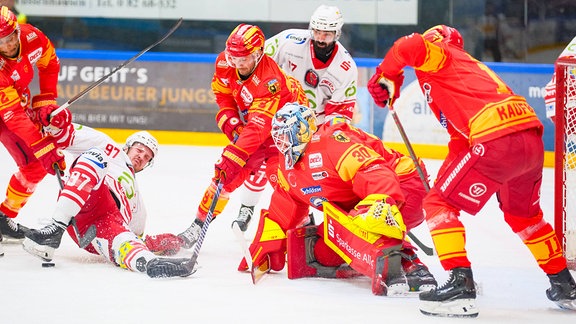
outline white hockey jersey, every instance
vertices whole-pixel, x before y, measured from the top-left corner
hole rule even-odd
[[[307,29],[288,29],[268,39],[265,44],[265,53],[274,59],[285,72],[294,77],[302,84],[310,103],[310,107],[315,111],[319,124],[338,115],[352,119],[356,102],[358,70],[354,60],[341,43],[337,42],[331,59],[325,63],[315,58],[311,37],[311,31]]]
[[[70,146],[63,151],[67,154],[67,163],[70,167],[74,160],[83,153],[93,148],[97,148],[108,155],[108,172],[105,178],[104,183],[116,197],[116,201],[121,204],[120,210],[125,222],[134,234],[143,235],[146,223],[147,213],[135,178],[135,174],[130,159],[124,151],[121,145],[119,145],[104,133],[83,125],[78,124],[74,124],[75,132],[75,136]]]

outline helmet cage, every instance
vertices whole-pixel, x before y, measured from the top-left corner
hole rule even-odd
[[[297,103],[288,103],[276,113],[272,123],[272,129],[271,134],[277,148],[284,156],[286,169],[292,169],[302,154],[307,144],[311,139],[317,129],[315,116],[312,110]]]

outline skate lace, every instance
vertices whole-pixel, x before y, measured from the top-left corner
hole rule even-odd
[[[19,228],[18,229],[18,224],[16,223],[11,219],[6,219],[6,222],[8,226],[12,231],[17,232],[18,232]]]
[[[51,224],[47,226],[38,230],[39,233],[43,235],[49,235],[53,234],[58,231],[58,226],[54,224]]]
[[[253,211],[251,208],[247,207],[241,207],[239,214],[236,220],[240,222],[248,222],[252,215],[253,215]]]

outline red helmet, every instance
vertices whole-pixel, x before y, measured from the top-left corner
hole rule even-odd
[[[444,25],[437,25],[427,30],[423,35],[424,39],[425,39],[433,43],[438,42],[442,42],[446,43],[451,44],[460,48],[463,49],[464,45],[463,39],[460,33],[455,28]]]
[[[259,27],[252,25],[244,24],[240,24],[231,33],[226,42],[226,53],[231,56],[240,57],[248,56],[264,46],[265,38],[263,33]]]
[[[17,30],[19,26],[17,20],[17,18],[12,11],[10,11],[8,7],[2,6],[0,9],[0,39],[10,35]]]

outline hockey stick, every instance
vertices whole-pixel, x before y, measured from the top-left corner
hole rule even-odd
[[[72,227],[78,242],[79,247],[83,249],[87,247],[96,237],[96,228],[93,223],[86,231],[84,235],[81,235],[74,217],[72,217],[70,223]],[[60,174],[60,170],[57,165],[54,165],[55,172],[60,188],[62,189],[64,188],[64,184]]]
[[[249,271],[250,271],[253,284],[256,284],[265,274],[270,272],[271,268],[270,267],[269,256],[258,266],[254,266],[251,253],[245,239],[244,234],[240,228],[237,222],[232,222],[232,229],[234,233],[239,244],[247,264]]]
[[[399,119],[396,113],[391,104],[389,104],[389,110],[404,142],[413,161],[418,173],[425,188],[427,193],[430,189],[430,188],[425,175],[420,165],[419,161],[407,136],[402,124]],[[406,233],[415,243],[426,255],[430,256],[434,255],[434,250],[426,245],[418,239],[415,235],[410,232]]]
[[[54,116],[65,109],[102,83],[111,76],[121,69],[137,59],[145,53],[165,40],[178,29],[182,22],[184,18],[180,18],[171,28],[167,33],[155,42],[144,49],[112,70],[110,72],[94,82],[85,89],[76,95],[50,114],[50,118]]]
[[[212,202],[207,213],[206,218],[204,222],[200,232],[199,237],[194,247],[194,250],[189,262],[185,263],[184,265],[190,272],[191,275],[196,271],[195,266],[196,268],[197,259],[206,234],[209,226],[213,218],[213,214],[215,209],[221,192],[223,187],[223,183],[222,183],[219,178],[216,182],[216,188]]]

